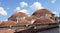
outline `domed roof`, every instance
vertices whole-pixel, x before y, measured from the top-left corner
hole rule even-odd
[[[26,20],[35,20],[39,17],[33,16],[28,16],[30,17],[26,17]]]
[[[0,29],[0,33],[14,33],[16,31],[14,29],[10,29],[6,28],[8,29]]]
[[[21,25],[26,25],[29,24],[27,25],[32,24],[30,22],[26,20],[23,20],[19,22],[16,24]]]
[[[50,10],[46,9],[40,9],[38,10],[31,15],[35,15],[43,13],[49,14],[53,14]]]
[[[9,25],[14,26],[16,25],[16,22],[9,20],[10,21],[5,21],[0,24],[1,27],[7,26],[11,26]]]
[[[14,14],[13,13],[12,17],[22,16],[26,16],[28,15],[22,12],[18,12]]]
[[[1,21],[0,24],[2,23]]]
[[[36,24],[44,24],[51,23],[55,23],[55,21],[49,18],[44,17],[40,17],[42,18],[38,19],[33,23]]]

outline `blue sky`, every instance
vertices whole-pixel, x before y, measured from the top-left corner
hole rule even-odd
[[[60,11],[60,3],[59,5],[60,1],[60,0],[0,0],[0,21],[1,21],[5,20],[3,21],[8,20],[9,17],[16,12],[23,12],[28,14],[29,15],[30,15],[38,9],[40,9],[45,8],[50,10],[56,14],[58,17],[58,15]]]

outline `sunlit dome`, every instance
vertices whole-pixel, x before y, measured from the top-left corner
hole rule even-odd
[[[16,22],[14,21],[8,20],[10,21],[3,21],[0,25],[0,27],[11,26],[16,26]]]
[[[27,16],[27,14],[22,12],[18,12],[14,14],[13,13],[12,17],[23,16]]]
[[[35,20],[39,17],[33,16],[28,16],[30,17],[26,17],[26,20]]]
[[[51,23],[55,23],[55,21],[49,18],[44,17],[40,17],[42,18],[36,20],[34,23],[35,24],[46,24]]]
[[[23,20],[17,23],[19,25],[27,25],[32,24],[27,20]]]
[[[48,14],[53,14],[50,10],[46,9],[40,9],[36,11],[31,15],[35,15],[43,13]]]
[[[26,21],[27,19],[32,25],[33,23],[37,18],[38,20],[38,17],[34,16],[28,16],[30,17],[26,17]]]

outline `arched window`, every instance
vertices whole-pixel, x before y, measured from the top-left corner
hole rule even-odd
[[[25,19],[25,17],[23,16],[18,16],[17,18],[16,16],[17,22],[18,22]]]

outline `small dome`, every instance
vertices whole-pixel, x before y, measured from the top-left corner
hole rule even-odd
[[[26,16],[28,15],[22,12],[18,12],[14,14],[13,13],[12,17],[22,16]]]
[[[33,23],[36,19],[39,19],[35,16],[28,16],[30,17],[26,17],[26,21],[27,19],[32,25]]]
[[[53,14],[50,10],[46,9],[40,9],[38,10],[31,15],[35,15],[43,13],[49,14]]]
[[[28,16],[30,17],[26,17],[26,20],[35,20],[39,17],[33,16]]]
[[[0,29],[0,33],[14,33],[16,31],[14,29],[10,29],[6,28],[8,29]]]
[[[27,25],[32,24],[30,22],[26,20],[23,20],[17,23],[19,25]]]
[[[42,18],[36,20],[34,23],[35,24],[46,24],[51,23],[55,23],[55,21],[49,18],[44,17],[40,17]]]
[[[0,24],[2,23],[1,21]]]
[[[16,22],[9,20],[10,21],[5,21],[0,24],[1,27],[8,26],[15,26],[16,24]]]

